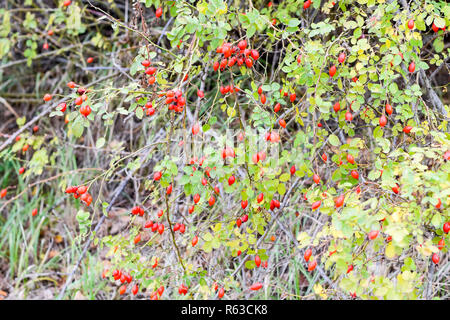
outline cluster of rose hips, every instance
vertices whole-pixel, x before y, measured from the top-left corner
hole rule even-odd
[[[149,229],[151,229],[152,232],[156,232],[157,231],[161,236],[164,231],[165,228],[163,224],[161,223],[151,221],[147,221],[144,226],[144,228]]]
[[[181,296],[182,293],[182,295],[186,295],[188,291],[188,287],[187,287],[183,284],[182,283],[179,287],[178,292]]]
[[[88,98],[87,94],[85,94],[89,91],[84,87],[78,86],[78,88],[76,91],[79,96],[75,98],[74,102],[76,106],[80,106],[79,112],[85,117],[87,117],[91,112],[92,111],[89,105],[83,105],[83,104]],[[57,110],[64,112],[66,109],[67,105],[65,103],[61,103],[57,106]],[[74,89],[77,85],[73,82],[69,82],[67,85],[69,88]]]
[[[127,285],[131,283],[133,279],[131,275],[118,269],[117,269],[112,272],[112,275],[115,281],[119,280],[122,284],[119,289],[119,294],[122,295],[126,293]],[[131,292],[135,295],[138,293],[139,289],[139,285],[137,283],[132,287]],[[108,270],[105,270],[102,275],[102,278],[106,278]]]
[[[170,90],[165,93],[166,94],[161,94],[161,96],[166,96],[165,102],[168,106],[168,110],[173,110],[180,113],[182,112],[186,103],[186,99],[183,96],[182,90],[178,90],[174,91]]]
[[[147,79],[147,81],[149,85],[153,85],[155,83],[156,79],[154,75],[157,71],[157,68],[149,65],[151,65],[151,64],[150,60],[145,60],[140,63],[146,68],[145,70],[145,74],[149,76]]]
[[[222,95],[226,95],[228,93],[239,92],[240,90],[241,89],[231,84],[229,85],[223,86],[223,85],[219,88],[220,92]]]
[[[225,43],[217,48],[215,52],[222,54],[223,58],[219,61],[214,61],[213,68],[215,72],[220,68],[221,71],[225,70],[226,67],[232,68],[236,63],[239,67],[244,65],[251,69],[254,63],[260,56],[258,51],[254,49],[247,49],[247,40],[240,40],[237,46],[230,43]]]
[[[79,199],[78,198],[88,206],[91,204],[93,199],[91,195],[87,192],[88,188],[85,186],[71,186],[66,188],[65,193],[71,194],[72,193],[75,199]]]

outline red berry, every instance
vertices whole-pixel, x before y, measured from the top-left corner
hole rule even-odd
[[[257,202],[260,203],[262,202],[264,198],[264,194],[262,193],[260,193],[257,197]]]
[[[315,210],[321,206],[321,200],[320,200],[318,201],[317,201],[312,204],[312,210]]]
[[[85,105],[80,107],[80,112],[83,116],[87,117],[91,112],[91,109],[89,105]]]
[[[359,174],[356,170],[352,170],[351,172],[351,176],[355,179],[358,179],[359,178]]]
[[[139,288],[138,284],[136,284],[132,287],[132,291],[133,295],[136,295],[138,293],[139,289]]]
[[[445,224],[444,222],[443,229],[444,233],[447,233],[445,234],[449,233],[450,229],[450,222],[446,222]],[[0,196],[1,198],[1,194],[0,192]],[[6,192],[5,193],[6,195]]]
[[[340,110],[340,103],[338,102],[336,102],[333,107],[334,111],[337,112]]]
[[[161,7],[159,7],[156,11],[155,13],[156,17],[156,18],[160,18],[162,15],[163,11]]]
[[[432,261],[437,265],[439,263],[440,259],[439,254],[435,253],[433,253],[432,257]]]
[[[35,207],[32,211],[32,215],[33,217],[37,215],[38,213],[38,211]]]
[[[338,59],[339,63],[343,63],[345,60],[346,56],[344,52],[341,52],[338,57]]]
[[[122,295],[126,292],[126,285],[122,285],[119,289],[119,294]]]
[[[387,119],[385,115],[382,115],[379,120],[379,123],[381,127],[384,127],[387,123]]]
[[[195,246],[198,242],[198,237],[196,236],[194,236],[192,240],[192,246]]]
[[[345,115],[346,122],[347,121],[352,121],[353,117],[351,112],[347,111]]]
[[[247,200],[243,200],[242,202],[241,200],[241,205],[242,209],[245,209],[247,207],[248,203],[248,201]]]
[[[199,89],[197,92],[197,95],[201,100],[204,96],[204,92],[203,91]]]
[[[214,196],[211,196],[208,201],[209,205],[212,206],[215,204],[215,200]]]
[[[342,206],[343,205],[345,196],[343,195],[342,195],[338,196],[338,197],[334,199],[336,209],[337,208],[338,208]]]
[[[160,171],[156,172],[155,172],[153,176],[153,179],[156,181],[160,180],[162,176],[162,172]]]
[[[412,126],[406,126],[403,128],[403,132],[407,134],[411,132],[412,128]]]
[[[412,73],[415,71],[415,63],[413,62],[411,62],[408,68],[409,72]]]
[[[379,233],[379,231],[377,230],[372,230],[374,231],[370,231],[368,234],[369,239],[372,240],[376,239],[378,237]]]
[[[225,292],[223,288],[220,288],[218,292],[218,297],[219,299],[223,298]]]
[[[234,184],[235,180],[235,178],[232,174],[232,176],[230,176],[228,180],[228,184],[230,185]]]
[[[356,163],[354,162],[354,158],[351,154],[347,154],[347,161],[352,164]]]
[[[334,65],[330,67],[329,71],[329,75],[332,77],[335,75],[337,70],[336,71],[336,66]]]
[[[308,264],[308,271],[310,272],[314,270],[316,268],[317,264],[316,260],[312,260],[314,261],[310,261]]]
[[[304,258],[306,262],[308,262],[312,254],[312,250],[311,249],[307,249],[304,254]]]
[[[305,10],[309,8],[311,4],[311,0],[307,0],[306,2],[305,0],[303,7]]]
[[[261,259],[257,254],[255,257],[255,263],[257,267],[259,267],[261,263]]]
[[[255,283],[249,288],[254,291],[260,290],[263,286],[261,283],[257,282],[258,283]]]
[[[43,98],[43,100],[47,102],[51,100],[52,99],[52,95],[48,94],[45,94]]]
[[[316,174],[314,174],[313,177],[313,181],[317,184],[321,183],[320,182],[320,177]]]
[[[385,109],[387,114],[390,115],[393,113],[393,108],[390,104],[386,104],[386,105]]]
[[[408,21],[408,27],[411,31],[414,27],[414,20],[412,19]]]
[[[94,59],[93,57],[88,57],[86,61],[88,64],[92,63]]]

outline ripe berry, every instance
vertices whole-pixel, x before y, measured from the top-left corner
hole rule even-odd
[[[441,207],[441,203],[442,205],[441,200],[439,197],[438,202],[435,207],[438,209],[442,208]]]
[[[286,123],[284,119],[280,119],[279,121],[279,125],[284,128],[286,128]]]
[[[253,62],[250,58],[246,58],[245,61],[246,66],[249,68],[251,68],[253,66]]]
[[[354,269],[353,265],[349,265],[347,271],[347,275],[349,273]]]
[[[408,68],[409,72],[412,73],[415,71],[415,63],[413,62],[411,62]]]
[[[315,210],[321,206],[321,200],[320,200],[318,201],[317,201],[312,204],[312,210]]]
[[[172,193],[172,188],[173,190],[172,185],[169,185],[166,189],[166,194],[169,195]]]
[[[393,108],[390,104],[386,104],[386,105],[385,109],[387,114],[390,115],[393,113]]]
[[[353,117],[351,112],[347,111],[345,115],[346,122],[347,121],[352,121]]]
[[[223,298],[225,292],[223,288],[220,288],[218,292],[218,297],[219,299]]]
[[[445,247],[445,243],[444,238],[441,238],[438,243],[438,249],[441,250]]]
[[[336,102],[333,107],[334,111],[337,112],[340,110],[340,103],[338,102]]]
[[[261,259],[257,254],[255,257],[255,263],[257,267],[259,267],[261,263]]]
[[[407,134],[409,134],[411,132],[412,128],[412,126],[406,126],[403,128],[403,132]]]
[[[308,262],[312,254],[312,250],[311,249],[307,249],[304,254],[304,258],[306,262]]]
[[[86,61],[88,64],[92,63],[94,59],[93,57],[88,57]]]
[[[440,259],[439,254],[435,253],[433,253],[432,257],[432,261],[437,265],[439,263]]]
[[[134,244],[136,244],[140,242],[141,240],[141,234],[138,234],[134,239]]]
[[[329,71],[329,75],[332,77],[335,75],[337,70],[336,71],[336,66],[334,65],[330,67]]]
[[[242,202],[241,200],[241,205],[242,209],[245,209],[247,207],[248,203],[248,201],[247,200],[243,200]]]
[[[359,174],[356,170],[352,170],[351,172],[351,176],[355,179],[357,180],[359,178]]]
[[[322,159],[325,163],[327,160],[327,156],[324,152],[322,155]]]
[[[197,123],[193,125],[192,130],[192,134],[195,135],[199,132],[200,128],[199,124]]]
[[[347,161],[352,164],[356,163],[354,162],[354,158],[351,154],[347,154]]]
[[[146,68],[150,66],[151,62],[148,60],[144,60],[141,62],[142,66],[146,67]]]
[[[396,194],[400,193],[399,192],[399,187],[397,183],[396,186],[392,187],[392,191]]]
[[[435,33],[439,31],[439,29],[435,24],[433,21],[432,28],[432,29]]]
[[[412,19],[408,21],[408,27],[411,31],[414,27],[414,20]]]
[[[279,111],[281,107],[280,103],[277,103],[274,107],[274,112],[278,112]]]
[[[228,180],[228,184],[230,185],[234,184],[235,180],[235,178],[232,174],[232,176],[230,176]]]
[[[159,234],[161,235],[164,231],[164,225],[162,224],[158,224],[158,228],[157,229]]]
[[[303,6],[304,10],[308,9],[309,8],[311,4],[311,0],[306,0],[308,1],[305,1]]]
[[[119,294],[122,295],[126,292],[126,285],[122,285],[119,289]]]
[[[342,206],[344,202],[344,195],[342,195],[338,196],[338,197],[334,199],[336,209],[337,208],[338,208]]]
[[[238,48],[242,51],[246,49],[247,45],[247,44],[246,40],[241,40],[238,44]]]
[[[138,284],[136,284],[132,287],[132,291],[133,295],[136,295],[138,292],[139,288]]]
[[[257,60],[259,57],[260,56],[258,51],[254,49],[252,49],[251,52],[251,57],[255,60]]]
[[[91,109],[89,105],[85,105],[80,107],[80,112],[83,116],[87,117],[91,112]]]
[[[260,203],[263,201],[264,197],[263,193],[260,193],[257,197],[257,202]]]
[[[338,59],[339,63],[343,63],[345,60],[346,56],[344,52],[341,52],[338,57]]]
[[[156,11],[155,13],[156,17],[156,18],[160,18],[162,15],[163,11],[161,7],[159,7]]]
[[[379,120],[379,123],[381,127],[384,127],[387,123],[387,119],[385,115],[382,115]]]
[[[255,283],[249,288],[254,291],[260,290],[263,286],[261,283],[257,282],[258,283]]]
[[[290,171],[291,175],[294,175],[296,171],[295,165],[293,165],[292,167],[291,165]]]
[[[192,240],[192,246],[194,247],[198,242],[198,237],[196,236],[194,236]]]
[[[156,172],[155,172],[153,176],[153,179],[156,181],[160,180],[162,176],[162,172],[160,171]]]
[[[25,172],[25,168],[23,167],[22,167],[18,170],[19,174],[23,174]]]
[[[66,0],[63,2],[63,6],[67,7],[68,6],[71,4],[71,0]]]
[[[211,196],[208,201],[209,205],[212,206],[214,205],[215,201],[215,200],[214,196]]]
[[[320,177],[316,174],[314,174],[313,177],[313,181],[317,184],[321,183],[320,182]]]
[[[308,270],[309,272],[313,271],[316,267],[317,265],[317,261],[315,260],[311,261],[308,264]]]
[[[51,100],[52,99],[52,95],[48,94],[45,94],[43,98],[43,100],[47,102]]]
[[[444,222],[443,229],[444,233],[447,233],[445,234],[449,233],[450,229],[450,222],[446,222],[445,224]],[[4,189],[5,191],[5,195],[6,193],[6,189]],[[0,192],[0,196],[1,198],[1,194]]]
[[[204,96],[204,92],[203,91],[199,89],[197,92],[197,95],[201,100]]]
[[[37,215],[38,213],[38,211],[35,207],[32,211],[32,215],[33,217]]]
[[[260,99],[261,103],[264,104],[266,103],[266,99],[267,100],[265,95],[263,94],[261,94]]]
[[[374,231],[370,231],[368,234],[369,239],[372,240],[376,239],[378,237],[379,233],[379,231],[377,230],[372,230]]]
[[[289,98],[291,102],[294,102],[296,98],[296,94],[295,93],[291,93],[293,94],[290,94]]]

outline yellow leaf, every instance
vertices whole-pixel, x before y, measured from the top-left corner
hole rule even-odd
[[[389,242],[385,249],[385,254],[388,259],[392,259],[396,256],[395,249],[395,248],[392,242]]]

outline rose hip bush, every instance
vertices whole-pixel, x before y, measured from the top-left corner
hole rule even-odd
[[[94,269],[93,283],[103,286],[90,297],[170,299],[256,298],[275,299],[444,299],[449,297],[450,163],[450,138],[448,128],[448,107],[450,6],[442,1],[327,0],[245,1],[174,1],[144,0],[132,2],[64,1],[43,7],[31,1],[1,10],[0,43],[2,90],[40,98],[38,105],[12,97],[4,116],[8,133],[1,137],[0,155],[4,164],[1,196],[2,226],[6,230],[8,217],[32,200],[41,206],[13,220],[38,229],[43,222],[48,229],[66,224],[67,237],[75,239],[65,250],[74,250],[57,281],[55,296],[71,298],[78,291],[87,294],[82,270]],[[2,259],[11,264],[11,240],[1,237]],[[36,85],[23,89],[25,81],[34,81]],[[13,277],[19,273],[12,267],[9,276]]]

